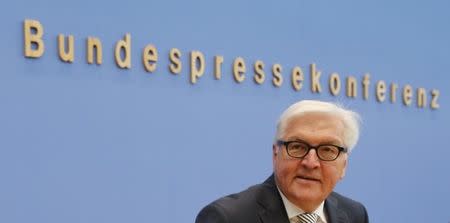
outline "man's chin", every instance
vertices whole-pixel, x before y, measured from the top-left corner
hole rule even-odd
[[[294,194],[294,198],[288,198],[292,203],[303,210],[308,212],[313,211],[317,208],[317,206],[323,201],[319,198],[320,196],[316,193],[308,191],[302,191],[302,192]]]

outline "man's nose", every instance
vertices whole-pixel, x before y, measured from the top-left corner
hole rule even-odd
[[[312,169],[316,168],[320,166],[320,161],[317,155],[317,151],[315,149],[311,149],[301,161],[302,165],[308,168]]]

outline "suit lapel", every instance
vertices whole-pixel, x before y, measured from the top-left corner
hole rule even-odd
[[[288,218],[286,217],[288,216],[281,216],[279,213],[266,211],[264,212],[260,212],[260,217],[261,223],[290,223]]]
[[[274,177],[273,175],[267,179],[263,184],[262,191],[259,195],[258,200],[259,208],[258,212],[261,222],[262,223],[290,223],[283,203],[277,189],[275,185]]]
[[[259,205],[258,209],[258,213],[260,218],[261,223],[290,223],[285,208],[274,181],[274,177],[272,174],[263,184],[262,191],[256,196],[258,196],[257,200]],[[328,223],[348,223],[349,221],[347,214],[338,208],[338,201],[335,197],[333,191],[325,202],[325,212],[327,213],[327,217]],[[284,213],[281,216],[280,213]]]
[[[334,196],[334,192],[332,192],[325,202],[325,208],[327,215],[328,219],[328,223],[348,223],[349,221],[347,214],[339,209],[338,208],[338,201]]]

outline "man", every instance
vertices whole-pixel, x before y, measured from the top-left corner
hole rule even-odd
[[[196,219],[196,223],[310,223],[314,222],[325,223],[364,223],[368,222],[367,212],[364,206],[360,203],[333,192],[336,183],[344,177],[347,165],[348,154],[355,145],[359,136],[359,116],[355,112],[347,110],[335,104],[321,101],[304,100],[296,103],[291,106],[283,113],[278,121],[276,135],[273,146],[273,168],[274,174],[261,184],[253,186],[244,191],[218,199],[201,210]]]

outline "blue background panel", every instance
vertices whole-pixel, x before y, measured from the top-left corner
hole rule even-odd
[[[351,154],[346,177],[335,190],[366,204],[372,222],[449,222],[448,204],[450,191],[448,136],[450,119],[448,63],[450,56],[449,3],[445,1],[379,1],[375,2],[345,1],[178,1],[37,1],[18,0],[3,3],[0,12],[0,26],[3,31],[0,38],[0,140],[0,222],[18,223],[33,222],[193,222],[200,208],[220,196],[239,191],[268,177],[272,172],[271,149],[277,117],[289,104],[302,99],[319,99],[339,102],[359,112],[363,119],[360,142]],[[399,89],[396,103],[377,103],[375,96],[375,84],[378,80],[428,89],[440,89],[439,110],[417,108],[413,97],[413,106],[407,107],[402,104]],[[44,28],[45,54],[37,59],[25,58],[23,52],[23,22],[26,18],[40,21]],[[338,96],[332,96],[328,89],[328,77],[333,72],[339,73],[342,80],[350,74],[358,79],[358,98],[345,97],[343,88]],[[132,69],[118,69],[114,61],[114,46],[128,32],[132,38]],[[75,36],[75,61],[71,64],[60,62],[57,53],[57,37],[60,33]],[[89,35],[101,38],[103,45],[103,64],[99,66],[86,64],[85,40]],[[206,72],[195,85],[189,84],[189,53],[199,49],[205,56]],[[154,44],[158,50],[159,58],[156,72],[146,73],[140,58],[146,44]],[[239,84],[232,79],[232,62],[238,56],[245,58],[247,69],[245,81]],[[306,75],[303,90],[295,92],[290,85],[290,70],[295,66],[301,66]],[[170,48],[180,48],[183,70],[178,76],[168,72]],[[312,62],[322,71],[321,83],[323,90],[319,95],[311,92],[309,68]],[[266,81],[261,85],[254,84],[252,65],[257,59],[265,62]],[[282,64],[284,83],[279,89],[271,84],[271,66],[276,63]],[[213,58],[216,54],[224,57],[222,79],[215,80],[213,74]],[[371,73],[369,99],[363,101],[360,82],[365,73]]]

